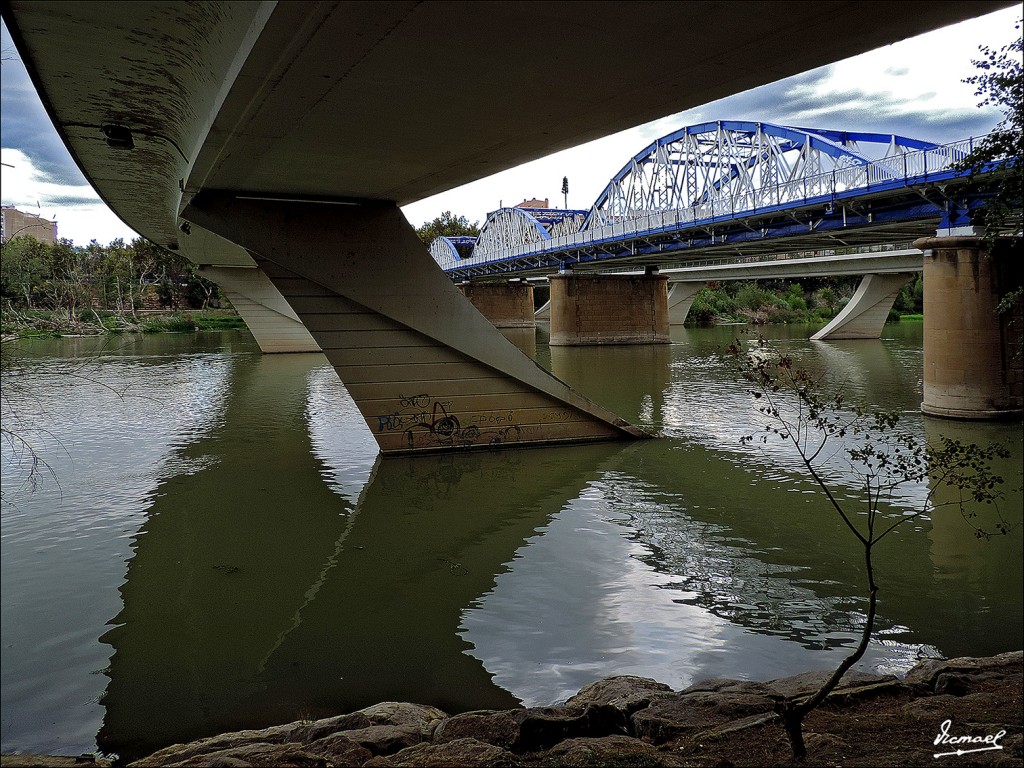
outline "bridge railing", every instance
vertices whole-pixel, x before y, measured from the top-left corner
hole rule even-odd
[[[492,243],[479,243],[470,256],[452,265],[446,258],[442,268],[449,270],[520,258],[573,248],[591,246],[711,224],[740,215],[795,205],[835,201],[839,198],[885,185],[908,185],[937,173],[947,173],[974,148],[974,139],[970,138],[929,149],[905,152],[864,164],[848,166],[794,180],[768,185],[725,197],[702,201],[687,207],[664,210],[635,210],[628,216],[619,216],[608,222],[594,216],[588,229],[535,242],[507,247]]]

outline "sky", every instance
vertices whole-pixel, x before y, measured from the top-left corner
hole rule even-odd
[[[963,80],[976,72],[971,60],[979,57],[979,46],[1003,47],[1021,32],[1014,27],[1021,15],[1020,7],[1011,7],[663,118],[560,152],[404,207],[404,212],[415,227],[447,211],[482,224],[488,212],[532,198],[549,199],[553,207],[563,207],[562,178],[569,178],[568,207],[589,209],[608,182],[631,157],[659,137],[687,125],[716,120],[751,120],[807,127],[894,133],[942,143],[988,133],[1002,118],[998,110],[977,107],[979,98]],[[131,239],[137,235],[100,201],[67,152],[45,113],[4,25],[0,76],[0,192],[2,203],[58,221],[58,234],[82,246],[94,239],[104,245],[116,238]]]

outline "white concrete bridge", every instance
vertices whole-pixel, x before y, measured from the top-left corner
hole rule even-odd
[[[887,318],[901,289],[914,274],[923,272],[924,254],[920,249],[904,246],[876,246],[839,252],[788,253],[738,258],[721,258],[687,262],[684,266],[671,266],[657,271],[667,277],[667,316],[669,325],[683,325],[697,293],[710,282],[775,279],[794,279],[831,276],[863,276],[854,295],[837,317],[813,335],[814,340],[869,338],[879,338]],[[551,302],[547,301],[534,313],[537,320],[551,320]],[[646,273],[624,269],[610,274],[640,276]],[[542,282],[544,278],[534,278],[531,282]]]
[[[849,249],[845,252],[794,256],[787,254],[738,260],[700,263],[661,270],[669,279],[669,323],[682,325],[698,291],[710,281],[770,279],[795,279],[830,276],[862,276],[859,286],[849,301],[836,317],[811,337],[816,340],[878,338],[901,289],[916,274],[924,271],[924,255],[921,250],[910,247],[876,247],[861,249]]]

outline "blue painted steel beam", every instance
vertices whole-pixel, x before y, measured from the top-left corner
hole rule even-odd
[[[634,163],[643,164],[649,161],[652,154],[657,148],[677,141],[684,136],[716,132],[722,130],[755,134],[759,130],[766,135],[788,140],[791,144],[790,148],[797,149],[807,144],[833,158],[847,158],[857,165],[871,163],[870,158],[843,145],[848,141],[889,145],[894,142],[898,146],[916,150],[926,150],[938,148],[937,144],[898,135],[863,132],[844,132],[825,129],[799,128],[764,122],[724,120],[726,121],[706,122],[681,128],[658,139],[636,154],[621,168],[598,198],[591,210],[599,209],[607,198],[611,188],[623,180],[631,171]],[[734,167],[731,175],[737,173]]]
[[[897,146],[915,150],[927,150],[936,149],[940,146],[935,143],[894,134],[883,134],[866,132],[846,131],[837,131],[825,129],[818,129],[797,127],[795,130],[816,133],[839,144],[844,144],[850,141],[864,143],[889,144],[894,141]]]

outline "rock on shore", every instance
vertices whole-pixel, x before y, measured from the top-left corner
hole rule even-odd
[[[166,748],[131,764],[129,768],[284,766],[307,768],[350,766],[382,768],[449,766],[739,766],[790,765],[791,753],[773,709],[783,699],[808,695],[817,689],[827,673],[810,673],[767,682],[708,679],[677,692],[656,681],[632,676],[611,677],[591,684],[560,706],[460,713],[452,717],[434,707],[390,701],[337,717],[225,734]],[[1022,700],[1024,653],[1015,652],[987,658],[964,658],[920,662],[903,680],[850,672],[826,702],[804,721],[809,765],[876,766],[936,765],[935,753],[982,746],[999,747],[952,756],[956,765],[1022,765]],[[3,767],[19,765],[4,758]]]

